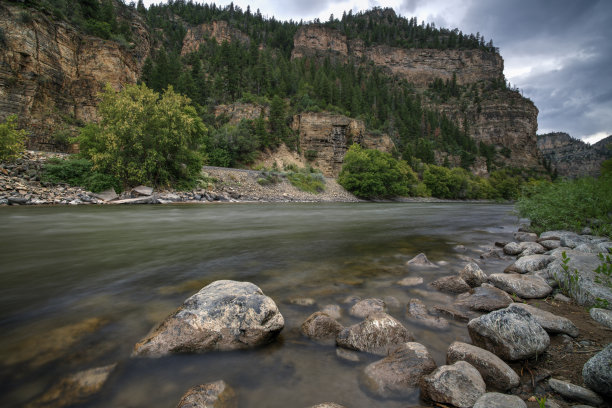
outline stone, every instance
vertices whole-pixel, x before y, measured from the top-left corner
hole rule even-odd
[[[523,249],[518,242],[511,242],[506,245],[503,248],[504,253],[508,255],[513,255],[513,256],[517,255],[521,253]]]
[[[138,186],[133,188],[132,191],[133,194],[143,196],[149,196],[153,194],[153,189],[154,188],[146,186],[140,185]]]
[[[539,298],[543,298],[549,295],[552,291],[552,287],[549,286],[545,280],[540,277],[531,275],[508,274],[505,273],[501,274],[493,274],[489,276],[489,282],[496,287],[505,291],[511,294],[515,294],[520,297],[526,299]]]
[[[480,397],[476,402],[472,408],[527,408],[527,406],[523,400],[517,396],[513,395],[509,395],[493,392],[488,392]]]
[[[386,312],[386,305],[384,301],[380,299],[373,298],[369,298],[359,301],[353,305],[349,311],[349,314],[356,317],[363,318],[367,317],[369,314],[379,312]]]
[[[515,240],[516,240],[520,242],[535,242],[538,238],[537,234],[528,232],[517,232],[513,234]]]
[[[612,383],[612,343],[609,343],[604,349],[593,356],[584,364],[582,372],[583,379],[586,386],[603,396],[609,400],[612,400],[612,387],[610,386]]]
[[[115,191],[115,190],[111,188],[98,193],[92,193],[93,196],[105,202],[111,201],[116,199],[119,197]]]
[[[455,305],[468,308],[475,311],[479,311],[488,312],[504,308],[513,303],[512,298],[504,291],[489,284],[484,284],[479,287],[475,288],[469,293],[465,293],[458,296]]]
[[[470,364],[464,361],[459,361],[451,365],[445,365],[440,367],[422,379],[421,386],[424,395],[436,402],[449,404],[461,408],[471,408],[475,403],[485,392],[486,388],[485,383],[477,370]]]
[[[82,403],[100,390],[117,364],[104,366],[78,372],[62,379],[39,397],[27,405],[27,408],[44,407],[53,407],[57,408],[69,406]]]
[[[556,392],[566,399],[585,403],[590,405],[597,406],[601,405],[603,402],[602,398],[592,391],[574,384],[556,379],[552,378],[548,382],[549,386]],[[608,389],[610,384],[608,382]]]
[[[540,241],[539,244],[548,250],[552,250],[560,247],[560,241],[558,240],[542,240],[544,241]]]
[[[465,281],[470,287],[477,287],[486,282],[488,278],[486,275],[476,263],[470,261],[459,273],[459,277]]]
[[[226,280],[219,280],[208,285],[186,300],[183,305],[136,345],[132,355],[137,356],[157,357],[179,352],[200,352],[212,350],[229,350],[249,348],[269,343],[276,337],[284,327],[284,320],[275,303],[272,299],[264,295],[260,288],[251,283]]]
[[[571,302],[571,299],[561,293],[556,293],[554,296],[554,300],[562,302],[567,303]]]
[[[19,197],[11,196],[13,197],[8,197],[8,200],[9,204],[14,205],[24,205],[28,203],[28,199],[25,197]]]
[[[598,254],[599,253],[603,251],[600,247],[601,244],[585,243],[575,246],[574,250],[579,252],[588,253]]]
[[[442,277],[430,283],[431,286],[441,291],[448,293],[462,293],[466,292],[470,290],[470,287],[460,276],[452,275],[448,276]]]
[[[430,262],[424,253],[419,253],[418,255],[406,262],[406,265],[410,266],[431,267],[437,268],[438,267],[434,263]]]
[[[336,356],[344,360],[352,362],[360,362],[361,360],[360,356],[358,352],[342,348],[343,347],[337,347],[336,350]]]
[[[222,380],[214,382],[200,385],[190,388],[182,397],[176,408],[238,408],[238,400],[235,391]]]
[[[528,311],[540,326],[549,333],[554,334],[567,334],[573,337],[577,337],[579,333],[578,328],[568,319],[527,304],[519,303],[515,303],[509,306],[510,309],[514,309],[519,308]]]
[[[342,325],[325,313],[321,312],[315,312],[304,321],[300,328],[301,333],[307,337],[316,340],[322,340],[329,339],[334,340],[339,332],[343,329]]]
[[[446,355],[446,364],[452,364],[458,361],[466,361],[476,368],[480,373],[488,388],[502,391],[506,391],[519,385],[520,379],[516,372],[502,360],[494,354],[484,349],[469,344],[456,341],[450,345]]]
[[[340,319],[342,315],[341,309],[339,305],[333,304],[328,304],[330,305],[326,305],[320,310],[324,313],[325,313],[334,319]]]
[[[512,361],[525,359],[541,354],[548,348],[550,341],[548,334],[525,309],[508,308],[495,311],[471,320],[468,324],[468,331],[474,345],[486,349],[503,359]]]
[[[449,323],[446,319],[436,316],[430,315],[426,307],[423,302],[418,299],[410,299],[406,308],[406,313],[409,319],[414,322],[421,324],[428,327],[439,329],[449,329]]]
[[[433,310],[436,314],[445,316],[452,319],[463,322],[468,322],[473,316],[467,311],[456,308],[446,305],[437,305],[433,307]]]
[[[605,326],[612,329],[612,311],[610,310],[598,308],[591,308],[589,312],[592,319]]]
[[[344,406],[334,403],[329,402],[325,402],[325,403],[315,405],[309,408],[345,408]]]
[[[498,259],[502,260],[505,259],[509,259],[504,253],[502,249],[492,248],[491,248],[481,253],[480,258],[485,260],[488,259]]]
[[[537,254],[542,254],[546,252],[546,248],[544,248],[541,244],[534,242],[521,242],[519,245],[521,249],[521,251],[519,255],[518,256],[520,257]]]
[[[552,231],[546,231],[541,233],[539,237],[538,241],[543,240],[559,240],[564,236],[568,234],[576,234],[572,232],[564,230],[556,230]]]
[[[315,300],[311,298],[303,297],[294,297],[289,299],[289,303],[292,304],[299,306],[303,306],[306,307],[315,305]]]
[[[416,286],[423,284],[423,278],[421,277],[407,277],[397,282],[398,285],[407,287]]]
[[[523,274],[525,273],[537,271],[543,269],[550,263],[554,260],[554,257],[547,255],[528,255],[518,259],[504,270],[505,273],[519,273]]]
[[[353,350],[363,351],[378,355],[387,355],[401,344],[406,342],[410,342],[414,340],[413,336],[399,321],[385,313],[379,312],[371,314],[362,322],[344,329],[339,333],[336,339],[336,344],[341,347],[347,348]]]
[[[418,391],[421,378],[436,369],[436,364],[426,347],[420,343],[412,342],[408,342],[403,344],[384,359],[372,363],[365,367],[361,380],[365,388],[372,393],[379,397],[386,398],[391,398],[406,397],[414,394]]]

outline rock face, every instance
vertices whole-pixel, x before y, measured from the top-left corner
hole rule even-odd
[[[215,106],[213,113],[217,117],[223,115],[229,118],[229,123],[234,125],[239,123],[243,119],[250,120],[254,120],[260,117],[262,113],[266,118],[269,114],[269,108],[255,104],[238,102],[232,104]]]
[[[415,393],[418,389],[421,378],[430,373],[436,368],[436,364],[425,346],[419,343],[411,342],[403,344],[389,356],[381,360],[368,365],[364,370],[362,381],[366,389],[380,397],[386,398],[408,396]]]
[[[398,321],[392,317],[384,313],[372,313],[364,321],[344,329],[337,335],[336,342],[338,346],[354,350],[363,351],[378,355],[387,355],[391,351],[397,348],[400,344],[413,341],[414,339],[411,333]]]
[[[612,343],[607,345],[604,349],[588,360],[583,367],[582,373],[585,385],[608,399],[612,399],[612,389],[609,384],[612,384],[612,370],[609,369],[612,365]]]
[[[516,360],[525,359],[543,353],[550,344],[550,338],[544,330],[528,312],[522,309],[509,308],[498,310],[474,319],[468,323],[468,331],[474,344],[485,349],[506,360]]]
[[[357,143],[366,148],[375,149],[385,152],[390,153],[395,146],[389,136],[383,134],[379,136],[367,133],[364,122],[341,115],[326,113],[310,113],[306,112],[294,116],[291,127],[300,135],[300,145],[303,152],[316,151],[313,165],[321,170],[326,177],[337,177],[341,169],[346,152],[352,143]]]
[[[223,381],[221,380],[216,382],[195,386],[188,390],[181,399],[176,408],[237,408],[238,404],[236,392]]]
[[[135,346],[133,355],[156,357],[178,352],[201,352],[211,350],[225,350],[242,349],[268,343],[284,328],[284,320],[273,300],[263,294],[260,288],[251,283],[221,280],[210,284],[186,300],[182,306]]]
[[[612,157],[612,151],[608,150],[606,146],[612,142],[612,135],[593,145],[589,145],[578,139],[575,139],[566,133],[549,133],[537,136],[537,145],[543,156],[559,174],[561,176],[573,178],[584,176],[599,176],[601,163],[605,160]]]
[[[471,365],[464,361],[459,361],[452,365],[441,366],[429,375],[424,377],[422,383],[422,389],[424,394],[434,401],[442,403],[447,403],[460,408],[471,408],[475,403],[485,392],[486,386],[479,372]]]
[[[497,356],[490,352],[481,348],[468,344],[460,342],[454,342],[448,347],[446,360],[447,364],[452,364],[458,361],[466,361],[476,368],[489,388],[505,391],[519,385],[520,379],[516,372]]]
[[[229,26],[228,22],[221,20],[189,28],[183,40],[183,46],[180,54],[183,56],[189,53],[197,51],[200,45],[205,42],[207,38],[214,38],[218,44],[222,44],[225,41],[230,42],[237,41],[248,44],[250,40],[248,36],[239,30]]]
[[[91,121],[97,119],[98,94],[107,82],[116,90],[125,84],[136,83],[144,60],[149,54],[150,42],[145,23],[137,13],[132,13],[129,20],[135,45],[131,50],[121,46],[116,42],[86,35],[64,22],[53,20],[48,16],[32,8],[28,9],[31,19],[27,23],[18,17],[23,8],[3,1],[0,5],[0,26],[3,30],[4,39],[0,56],[0,120],[4,120],[9,114],[18,114],[21,125],[27,128],[30,133],[29,148],[37,150],[55,150],[53,135],[63,122],[62,116],[69,117],[74,121]]]

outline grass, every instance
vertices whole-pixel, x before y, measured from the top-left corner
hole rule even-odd
[[[323,175],[319,172],[314,171],[312,168],[303,168],[301,169],[293,169],[287,172],[286,176],[290,183],[297,188],[302,191],[315,194],[323,192],[325,189],[325,181]]]

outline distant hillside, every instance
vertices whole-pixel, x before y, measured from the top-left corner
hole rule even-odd
[[[566,133],[559,132],[538,135],[538,148],[542,153],[548,166],[560,176],[574,178],[584,176],[595,176],[599,175],[600,167],[602,162],[607,159],[612,158],[612,135],[606,138],[593,145],[589,145],[578,139],[573,138]]]

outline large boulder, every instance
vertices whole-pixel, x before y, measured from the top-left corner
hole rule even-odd
[[[343,328],[343,326],[327,314],[322,312],[315,312],[306,319],[300,327],[301,333],[305,336],[315,340],[329,340],[334,341],[337,335]]]
[[[527,408],[527,406],[523,400],[517,396],[513,395],[509,395],[498,393],[493,392],[489,392],[481,396],[476,402],[472,408]]]
[[[612,329],[612,310],[603,309],[599,308],[591,308],[589,312],[592,319],[605,326]]]
[[[610,343],[601,351],[591,358],[584,364],[582,374],[585,385],[610,400],[612,400],[612,368],[612,343]]]
[[[362,383],[367,390],[378,396],[385,398],[409,396],[418,391],[419,383],[422,377],[430,373],[436,368],[436,364],[425,346],[419,343],[411,342],[403,344],[384,359],[378,361],[370,364],[365,368],[362,378]]]
[[[176,408],[237,408],[238,402],[235,391],[224,382],[221,380],[212,383],[204,384],[193,387],[186,392],[182,397]]]
[[[513,303],[512,298],[504,291],[489,284],[482,284],[481,286],[473,289],[471,293],[465,293],[458,296],[455,305],[461,308],[468,307],[470,310],[488,312],[504,308]]]
[[[487,281],[487,276],[475,262],[469,262],[459,273],[459,277],[464,281],[471,287],[478,287],[483,283]]]
[[[461,408],[471,408],[475,403],[485,392],[486,388],[485,383],[477,370],[471,365],[464,361],[459,361],[451,365],[446,365],[438,368],[430,374],[424,377],[421,383],[421,387],[423,392],[427,397],[436,402],[449,404]]]
[[[210,284],[186,300],[182,306],[135,346],[132,356],[145,356],[156,357],[178,352],[201,352],[211,350],[227,350],[242,349],[261,345],[272,341],[284,327],[284,320],[274,301],[263,293],[260,288],[251,283],[226,280],[220,280]]]
[[[585,403],[594,406],[599,406],[604,402],[601,397],[592,391],[583,387],[567,382],[552,378],[550,378],[548,383],[551,388],[566,399]],[[608,388],[610,388],[610,384],[608,382]],[[609,366],[607,370],[611,370]]]
[[[544,248],[541,244],[534,242],[522,242],[518,245],[521,247],[521,251],[518,257],[522,257],[537,254],[543,254],[546,252],[546,248]]]
[[[512,368],[497,356],[488,351],[476,346],[456,341],[452,343],[447,351],[446,364],[452,364],[458,361],[465,361],[469,363],[479,371],[488,388],[505,391],[518,386],[520,382],[520,378]]]
[[[336,342],[338,346],[353,350],[363,351],[378,355],[386,356],[391,351],[397,348],[400,344],[414,341],[413,335],[398,321],[394,318],[385,313],[380,312],[371,314],[362,322],[344,329],[337,335]]]
[[[377,312],[386,312],[386,305],[384,301],[380,299],[374,298],[369,298],[367,299],[361,300],[352,306],[349,312],[349,314],[356,317],[363,318],[367,317],[369,314]]]
[[[527,299],[536,298],[543,298],[549,295],[552,291],[552,289],[544,279],[538,276],[532,275],[509,274],[504,273],[500,274],[493,274],[489,276],[489,282],[496,287],[509,293],[518,295],[519,297]]]
[[[471,320],[468,324],[468,330],[473,343],[477,346],[485,349],[506,360],[519,360],[542,354],[550,344],[550,338],[546,332],[525,309],[508,308],[495,311]]]
[[[512,264],[505,269],[504,272],[509,273],[518,273],[525,274],[523,273],[534,272],[546,268],[547,265],[555,259],[554,257],[547,255],[527,255],[529,256],[524,256],[518,259]]]
[[[528,311],[540,326],[549,333],[553,334],[564,333],[576,338],[579,333],[578,328],[568,319],[527,304],[519,303],[515,303],[510,306],[510,308],[519,308]]]
[[[406,313],[408,318],[414,322],[421,324],[428,327],[440,329],[447,329],[449,326],[449,322],[445,319],[438,316],[434,316],[430,315],[426,307],[423,302],[418,299],[410,299],[406,308]]]

